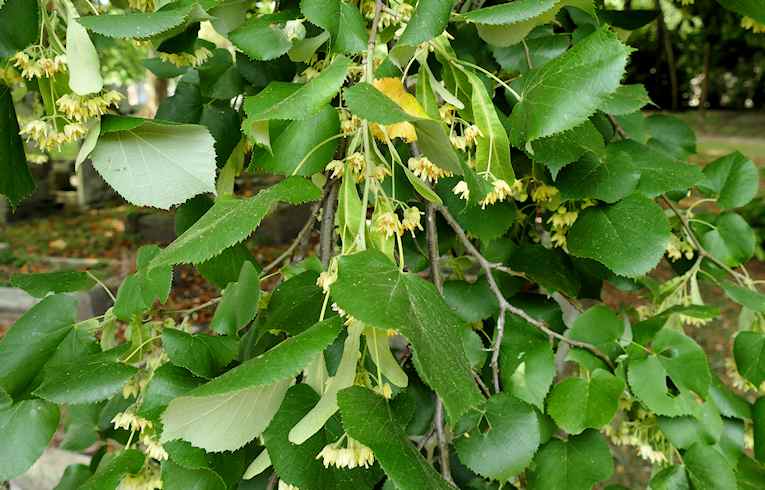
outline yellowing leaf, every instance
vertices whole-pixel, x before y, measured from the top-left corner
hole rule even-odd
[[[373,80],[372,85],[391,99],[407,113],[418,118],[428,118],[427,114],[418,101],[415,96],[407,92],[400,79],[396,77],[390,77]],[[377,124],[372,124],[371,128],[374,136],[381,140],[385,140],[385,134],[391,139],[400,138],[407,142],[412,142],[417,140],[417,136],[414,125],[408,122],[400,122],[385,126],[381,126]]]

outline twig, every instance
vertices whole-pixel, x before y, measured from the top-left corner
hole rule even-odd
[[[693,245],[698,251],[699,255],[710,260],[725,271],[739,282],[742,282],[742,275],[733,270],[726,264],[711,254],[703,247],[691,228],[688,220],[671,201],[665,195],[661,195],[661,199],[673,213],[677,216],[690,239]]]
[[[89,277],[95,281],[100,287],[102,287],[112,301],[113,304],[116,303],[116,299],[114,295],[108,287],[96,276],[88,270],[87,269],[86,273]]]
[[[426,220],[426,232],[431,272],[431,277],[439,294],[443,295],[443,283],[439,263],[439,253],[436,217],[436,210],[434,204],[428,204]],[[452,483],[453,481],[450,470],[449,451],[444,429],[443,412],[443,401],[438,397],[436,404],[435,419],[435,423],[439,453],[441,472],[444,479]]]
[[[329,187],[328,193],[323,205],[322,214],[322,220],[320,226],[320,234],[319,255],[324,269],[327,269],[330,259],[332,255],[335,241],[334,236],[335,231],[334,222],[338,193],[339,181],[333,180],[327,184]]]
[[[621,125],[612,114],[608,114],[609,121],[610,121],[616,132],[622,139],[628,139],[628,136],[626,132]]]
[[[573,346],[583,348],[588,350],[603,360],[609,367],[614,368],[613,363],[607,355],[591,344],[571,339],[551,329],[545,322],[532,317],[524,310],[509,303],[505,298],[493,277],[491,264],[478,250],[469,239],[464,230],[445,207],[439,205],[438,210],[456,233],[468,252],[476,258],[484,271],[490,288],[498,302],[500,310],[494,344],[492,350],[491,364],[495,391],[500,392],[499,373],[499,355],[504,332],[505,313],[509,312],[521,318],[546,334]]]
[[[426,216],[426,231],[431,274],[432,280],[440,294],[443,294],[443,281],[439,263],[439,249],[436,218],[436,207],[432,204],[428,204]]]
[[[365,81],[371,82],[374,78],[373,69],[374,64],[373,61],[379,23],[383,4],[382,0],[375,0],[375,8],[374,15],[370,31],[367,49]]]
[[[310,216],[292,243],[286,250],[270,263],[264,267],[261,273],[265,274],[275,268],[284,260],[291,256],[294,251],[307,235],[312,231],[321,201],[320,201],[312,206]]]
[[[439,457],[442,477],[449,482],[453,484],[453,481],[450,470],[449,450],[444,431],[443,410],[443,402],[439,397],[437,400],[435,414],[435,423],[437,439],[439,450]]]

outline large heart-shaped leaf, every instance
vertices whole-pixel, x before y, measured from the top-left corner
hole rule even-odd
[[[0,438],[3,442],[0,446],[0,480],[10,480],[23,473],[40,457],[52,438],[58,426],[59,418],[59,410],[57,406],[46,401],[30,399],[18,402],[10,407],[0,411]]]
[[[757,168],[752,161],[739,152],[733,152],[714,161],[704,167],[703,171],[705,179],[699,183],[699,188],[703,191],[717,196],[718,205],[723,208],[734,208],[743,206],[750,202],[757,194],[759,177]]]
[[[565,441],[554,438],[539,451],[535,459],[535,469],[529,476],[529,489],[536,490],[589,490],[598,482],[609,478],[613,472],[613,460],[607,442],[601,434],[593,430],[589,430],[579,435],[570,437]]]
[[[616,204],[585,209],[574,224],[568,234],[568,247],[571,254],[594,259],[604,264],[615,273],[630,277],[635,277],[645,274],[655,267],[663,255],[670,238],[670,229],[668,220],[659,206],[647,198],[637,194],[632,194]]]
[[[520,147],[526,143],[571,129],[585,122],[619,86],[627,61],[630,49],[619,41],[615,34],[602,27],[579,42],[566,53],[537,69],[532,70],[522,79],[521,100],[514,108],[510,120],[512,128],[511,138],[514,145]]]
[[[535,410],[529,405],[504,392],[493,396],[487,401],[482,410],[489,429],[482,430],[480,425],[456,440],[455,444],[460,460],[471,469],[482,476],[504,482],[521,472],[532,460],[540,442],[539,422]]]
[[[547,411],[557,424],[568,433],[577,434],[588,428],[598,429],[609,422],[617,411],[620,397],[624,389],[624,381],[603,370],[596,369],[589,380],[574,377],[568,378],[554,387],[548,399],[547,406]]]

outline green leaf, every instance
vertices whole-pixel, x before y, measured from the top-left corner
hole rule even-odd
[[[388,477],[399,490],[447,490],[455,488],[444,480],[409,441],[404,429],[394,417],[386,400],[367,389],[359,386],[355,386],[342,391],[337,395],[344,427],[349,435],[372,449],[376,458]]]
[[[454,149],[451,145],[445,126],[442,122],[428,119],[421,119],[413,122],[417,137],[417,143],[420,150],[430,161],[438,166],[455,174],[463,174],[459,159]]]
[[[245,99],[244,107],[247,115],[247,121],[254,121],[276,119],[299,120],[304,119],[317,113],[334,98],[344,83],[351,61],[343,56],[337,56],[334,61],[315,78],[303,85],[296,87],[278,82],[273,82],[258,94]]]
[[[471,102],[474,121],[481,133],[476,141],[475,166],[478,173],[489,172],[496,177],[510,183],[514,181],[515,176],[510,160],[510,143],[504,128],[500,120],[491,98],[480,78],[470,72],[466,72],[472,88]]]
[[[740,457],[736,471],[738,490],[757,490],[761,488],[765,485],[765,468],[751,458],[747,457]]]
[[[115,352],[106,351],[102,353],[94,354],[81,359],[63,364],[57,364],[45,369],[42,384],[32,393],[39,397],[55,403],[64,404],[77,404],[92,403],[107,399],[119,393],[126,382],[139,370],[122,362],[115,362]],[[116,348],[121,353],[124,349]]]
[[[371,84],[365,82],[361,82],[343,90],[343,94],[348,110],[352,113],[363,119],[373,122],[385,125],[394,124],[400,122],[413,122],[419,119],[405,111],[395,102]]]
[[[166,302],[169,295],[172,283],[172,269],[169,265],[150,269],[149,264],[160,252],[158,245],[145,245],[138,250],[137,261],[137,272],[127,277],[119,289],[114,308],[114,313],[117,318],[127,321],[134,315],[150,308],[157,299],[162,303]]]
[[[645,88],[642,84],[636,84],[632,85],[620,85],[615,92],[606,98],[599,108],[602,111],[614,115],[625,115],[633,113],[640,110],[646,105],[652,102]]]
[[[511,72],[526,73],[534,67],[539,67],[558,57],[566,51],[570,44],[570,36],[566,34],[553,34],[552,29],[548,30],[540,27],[530,33],[525,41],[528,48],[531,62],[530,66],[523,45],[516,45],[502,47],[492,46],[490,48],[495,59],[502,69]]]
[[[622,337],[625,327],[623,322],[611,309],[604,305],[597,305],[590,308],[578,316],[571,327],[568,337],[572,339],[589,343],[607,351]]]
[[[0,57],[6,57],[14,55],[18,51],[22,51],[30,45],[38,41],[40,31],[39,4],[31,3],[26,0],[7,0],[0,3]]]
[[[499,307],[496,299],[490,289],[486,277],[481,277],[474,283],[470,283],[460,280],[450,280],[443,283],[443,295],[446,302],[462,319],[465,323],[474,323],[488,318],[499,312]]]
[[[724,422],[716,408],[712,403],[707,402],[701,405],[696,416],[666,417],[662,416],[657,418],[658,426],[673,446],[679,449],[686,449],[698,442],[712,445],[719,442],[724,428]]]
[[[238,330],[245,326],[256,317],[260,292],[260,279],[258,270],[249,262],[243,262],[238,282],[231,283],[226,287],[221,301],[216,310],[211,323],[211,328],[217,333],[233,336],[237,335]]]
[[[35,187],[35,183],[27,164],[23,143],[19,133],[20,129],[18,123],[10,88],[0,84],[0,174],[4,175],[0,183],[0,194],[7,197],[13,208],[24,198],[31,194]],[[2,27],[4,22],[0,20],[0,36],[2,36]],[[2,49],[2,37],[0,37],[0,49]],[[12,4],[8,4],[7,8]]]
[[[200,193],[215,192],[215,159],[214,140],[204,126],[181,124],[171,124],[148,120],[128,121],[120,117],[112,116],[102,121],[101,132],[97,145],[90,155],[94,167],[109,185],[131,203],[167,209]],[[141,186],[136,186],[135,182],[142,182]]]
[[[571,434],[577,434],[588,428],[598,429],[610,422],[618,409],[619,400],[625,386],[621,379],[603,370],[596,369],[589,380],[581,378],[570,377],[555,386],[550,394],[547,404],[547,412],[563,430]]]
[[[104,404],[97,403],[93,404],[72,405],[68,406],[66,412],[65,433],[60,445],[61,448],[72,451],[84,451],[94,444],[99,438],[98,427],[99,417]]]
[[[287,53],[292,46],[292,42],[283,28],[285,22],[295,18],[295,13],[290,11],[282,11],[277,13],[258,16],[253,16],[241,26],[229,33],[229,38],[233,44],[253,60],[265,61],[274,59]]]
[[[161,473],[164,490],[187,490],[191,489],[218,490],[226,490],[227,486],[221,476],[211,469],[207,468],[187,468],[180,465],[171,460],[162,462]]]
[[[625,140],[609,144],[609,151],[622,152],[628,156],[632,164],[640,173],[640,179],[636,190],[648,197],[654,197],[669,191],[684,191],[703,179],[703,174],[697,166],[689,164],[668,156],[660,151],[632,140]]]
[[[645,119],[646,126],[650,135],[649,144],[673,157],[677,159],[684,160],[689,156],[696,153],[696,138],[695,133],[691,127],[682,120],[676,117],[664,114],[653,114]]]
[[[366,28],[366,22],[356,6],[341,0],[301,0],[300,5],[301,11],[310,22],[326,30],[331,35],[333,51],[350,54],[366,51],[368,39]]]
[[[339,316],[318,323],[301,334],[286,340],[267,352],[249,360],[209,382],[173,400],[162,416],[163,425],[162,442],[182,438],[201,448],[213,452],[237,449],[262,433],[277,410],[294,376],[335,339],[341,324]],[[248,411],[246,416],[239,415],[242,407],[260,406],[257,411]],[[235,420],[237,421],[221,429],[220,420]]]
[[[54,295],[47,297],[27,311],[5,334],[0,341],[0,387],[12,397],[22,394],[29,386],[66,336],[71,331],[77,315],[76,301],[67,295]]]
[[[534,471],[529,475],[528,488],[532,490],[590,490],[596,483],[610,478],[613,473],[613,460],[607,442],[601,434],[593,430],[589,430],[579,435],[569,437],[567,441],[563,441],[553,438],[538,452],[534,460],[535,466]]]
[[[705,166],[703,170],[704,180],[697,185],[702,191],[717,197],[718,205],[722,208],[735,208],[745,206],[757,195],[759,177],[757,169],[753,162],[742,154],[737,151],[720,158]]]
[[[756,312],[765,313],[765,294],[759,292],[754,290],[738,286],[729,281],[722,281],[721,286],[729,298],[747,308]]]
[[[85,272],[73,271],[63,271],[59,272],[40,273],[24,274],[13,274],[10,281],[12,286],[22,289],[31,295],[40,298],[44,297],[50,293],[59,293],[81,291],[89,289],[95,285],[94,279]]]
[[[116,489],[124,477],[129,474],[134,474],[140,471],[144,464],[145,455],[136,449],[124,449],[118,453],[105,456],[101,461],[96,471],[82,486],[78,487],[81,490],[107,490]]]
[[[101,35],[114,38],[124,38],[145,39],[165,33],[175,28],[181,27],[187,21],[194,10],[195,5],[188,5],[177,8],[162,10],[157,12],[133,13],[118,15],[102,15],[88,16],[79,18],[79,23],[89,30]]]
[[[439,195],[459,224],[469,233],[485,242],[501,237],[518,220],[518,213],[515,204],[508,202],[497,203],[482,210],[480,205],[465,202],[451,191],[460,179],[456,178],[447,178],[440,180],[436,187]]]
[[[685,464],[690,480],[694,488],[700,489],[733,490],[737,489],[736,478],[733,468],[729,464],[727,460],[715,447],[703,444],[696,443],[687,450],[683,456],[683,460]]]
[[[657,265],[664,253],[670,238],[670,229],[668,221],[661,208],[655,203],[647,198],[637,194],[632,194],[616,204],[599,207],[591,207],[583,210],[567,235],[569,251],[572,255],[594,259],[602,263],[617,274],[629,277],[638,277],[648,272]]]
[[[408,339],[417,358],[420,376],[443,398],[449,416],[455,419],[480,402],[482,398],[473,380],[472,372],[462,346],[452,340],[461,331],[462,321],[453,313],[432,284],[412,273],[403,273],[381,252],[367,251],[340,258],[338,278],[332,287],[332,297],[339,307],[358,320],[379,328],[396,329]],[[362,288],[366,294],[357,294]]]
[[[516,45],[522,42],[533,30],[539,26],[553,21],[561,7],[563,6],[563,2],[558,2],[554,7],[543,12],[533,17],[510,24],[497,25],[477,24],[477,30],[480,37],[489,45],[499,47],[507,47]]]
[[[706,397],[709,385],[711,381],[711,375],[705,352],[693,339],[676,330],[665,327],[653,338],[652,348],[656,355],[675,384],[680,388],[692,390],[702,397]]]
[[[280,202],[299,204],[320,198],[320,191],[310,182],[300,177],[291,177],[247,199],[223,198],[217,200],[211,209],[179,237],[152,260],[151,267],[155,268],[180,263],[197,263],[204,262],[219,254],[224,250],[246,239],[259,224],[264,217]]]
[[[531,279],[550,292],[560,291],[567,296],[576,297],[580,288],[580,283],[567,256],[558,249],[548,249],[541,245],[523,242],[513,250],[510,259],[510,267],[514,270],[525,273]]]
[[[86,30],[77,20],[79,16],[75,7],[69,0],[66,4],[67,14],[66,48],[67,64],[69,75],[69,86],[77,95],[85,95],[100,92],[103,87],[103,79],[100,72],[100,63],[98,54]]]
[[[171,363],[167,363],[156,369],[143,394],[143,398],[138,413],[142,417],[152,420],[159,421],[161,413],[172,400],[199,386],[204,380],[194,377],[186,370],[176,366]]]
[[[564,54],[541,67],[530,71],[522,80],[521,100],[514,108],[510,119],[512,143],[516,146],[571,129],[584,123],[618,87],[624,71],[630,49],[619,41],[615,35],[603,27],[578,43]]]
[[[513,24],[531,19],[551,10],[559,3],[558,0],[517,0],[512,2],[495,5],[471,11],[461,16],[464,20],[478,24],[493,25],[504,25]]]
[[[231,247],[227,248],[212,258],[197,265],[199,272],[208,280],[220,288],[225,289],[230,282],[238,281],[244,262],[249,262],[257,269],[255,259],[243,243],[239,243]],[[213,206],[214,201],[207,196],[198,196],[191,199],[175,210],[175,228],[176,236],[180,236],[205,214]]]
[[[755,233],[743,217],[733,212],[727,212],[718,216],[714,222],[715,229],[709,230],[700,237],[701,244],[711,254],[724,262],[729,266],[734,267],[742,264],[749,260],[754,254],[756,243]]]
[[[319,275],[313,271],[305,271],[283,282],[273,291],[268,304],[268,309],[261,314],[257,323],[258,328],[269,331],[274,330],[282,331],[292,335],[297,335],[313,324],[314,320],[320,316],[324,299],[324,292],[316,283]]]
[[[686,415],[693,413],[695,407],[692,395],[686,391],[681,391],[679,395],[675,396],[668,391],[665,380],[668,374],[657,358],[653,356],[631,361],[629,365],[628,378],[630,387],[635,396],[640,400],[651,410],[661,415],[672,416]]]
[[[634,192],[640,180],[640,172],[633,164],[629,156],[611,144],[608,147],[606,157],[601,159],[590,153],[586,154],[577,162],[563,168],[558,175],[556,184],[563,199],[576,199],[593,198],[609,203],[614,203]]]
[[[506,320],[506,333],[503,339],[500,354],[500,370],[502,384],[508,392],[542,410],[544,406],[544,401],[555,377],[555,369],[553,353],[548,340],[534,327],[515,315],[509,315]]]
[[[3,442],[0,446],[0,481],[10,480],[22,474],[40,457],[52,438],[58,426],[59,418],[59,410],[57,406],[42,400],[23,400],[6,409],[0,411],[0,438]]]
[[[220,373],[236,356],[238,352],[238,340],[234,337],[210,335],[202,333],[192,335],[174,328],[165,328],[162,333],[162,345],[170,360],[174,364],[187,369],[197,376],[209,379]]]
[[[761,23],[765,23],[765,7],[757,0],[717,0],[717,2],[725,8],[741,15],[750,17]]]
[[[604,156],[606,148],[601,134],[591,121],[587,120],[582,124],[562,133],[537,140],[531,143],[534,160],[542,162],[548,167],[554,179],[556,179],[560,170],[567,165],[590,153],[594,156]],[[598,161],[594,158],[589,157],[587,161]]]
[[[649,490],[690,490],[690,484],[684,466],[680,465],[674,465],[665,468],[655,474],[651,479],[649,485]]]
[[[440,35],[447,26],[453,5],[452,0],[419,0],[415,10],[404,31],[399,41],[400,45],[416,46],[432,39]]]
[[[375,479],[375,471],[361,468],[350,469],[339,469],[332,466],[325,468],[318,455],[325,445],[335,442],[340,435],[328,430],[319,432],[301,444],[293,444],[288,439],[289,431],[318,403],[319,397],[308,385],[301,383],[290,388],[282,405],[263,435],[264,442],[276,472],[283,481],[304,490],[322,490],[326,489],[349,490],[361,488],[371,488],[375,482],[371,481],[364,482],[364,477]]]
[[[60,480],[54,489],[55,490],[78,490],[83,483],[92,475],[90,468],[84,464],[70,464],[65,470]]]
[[[296,175],[309,176],[322,171],[328,162],[333,159],[339,140],[334,137],[340,133],[340,120],[337,112],[333,107],[326,105],[316,114],[307,118],[291,122],[279,135],[272,145],[272,152],[263,152],[263,158],[257,159],[253,161],[256,167],[268,173],[280,175]]]
[[[741,331],[736,335],[733,349],[733,353],[738,371],[744,378],[748,380],[757,387],[765,381],[765,334],[759,332],[747,331]]]
[[[487,478],[504,482],[517,475],[527,467],[532,460],[540,443],[540,429],[536,412],[531,406],[505,393],[500,393],[491,397],[485,404],[482,410],[488,429],[484,430],[479,426],[457,439],[455,445],[460,461],[475,472]]]

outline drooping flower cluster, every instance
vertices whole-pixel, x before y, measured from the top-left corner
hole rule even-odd
[[[552,228],[552,232],[551,240],[554,246],[559,247],[563,247],[567,244],[566,234],[578,217],[578,211],[568,210],[566,206],[560,206],[552,216],[548,220]]]
[[[184,52],[178,53],[173,53],[159,52],[158,57],[163,61],[172,64],[177,67],[197,67],[203,64],[212,56],[212,52],[207,47],[201,47],[196,49],[193,53],[188,53]]]
[[[452,175],[452,173],[439,167],[429,160],[427,157],[422,156],[417,158],[413,157],[408,160],[408,168],[419,178],[429,183],[434,183],[444,177],[448,177]]]
[[[634,412],[634,418],[630,419],[626,418],[604,428],[604,432],[613,444],[620,446],[631,446],[637,448],[637,453],[641,458],[658,465],[666,465],[671,464],[671,460],[673,448],[671,444],[659,427],[655,415],[648,412],[638,407]],[[622,400],[619,404],[625,408],[624,413],[631,407],[631,402]]]
[[[52,52],[46,52],[38,48],[30,48],[26,50],[18,52],[11,58],[14,66],[22,71],[22,77],[28,80],[39,78],[51,78],[67,70],[66,59],[65,55]]]
[[[681,259],[684,257],[689,260],[693,258],[695,251],[693,245],[687,241],[678,237],[673,234],[667,246],[666,251],[667,255],[673,262]]]
[[[351,469],[360,467],[363,468],[370,468],[374,463],[374,454],[370,448],[350,437],[344,434],[337,442],[326,445],[317,456],[316,459],[321,459],[325,467],[334,466],[338,468],[346,468]],[[341,446],[343,439],[347,439],[345,448]]]

